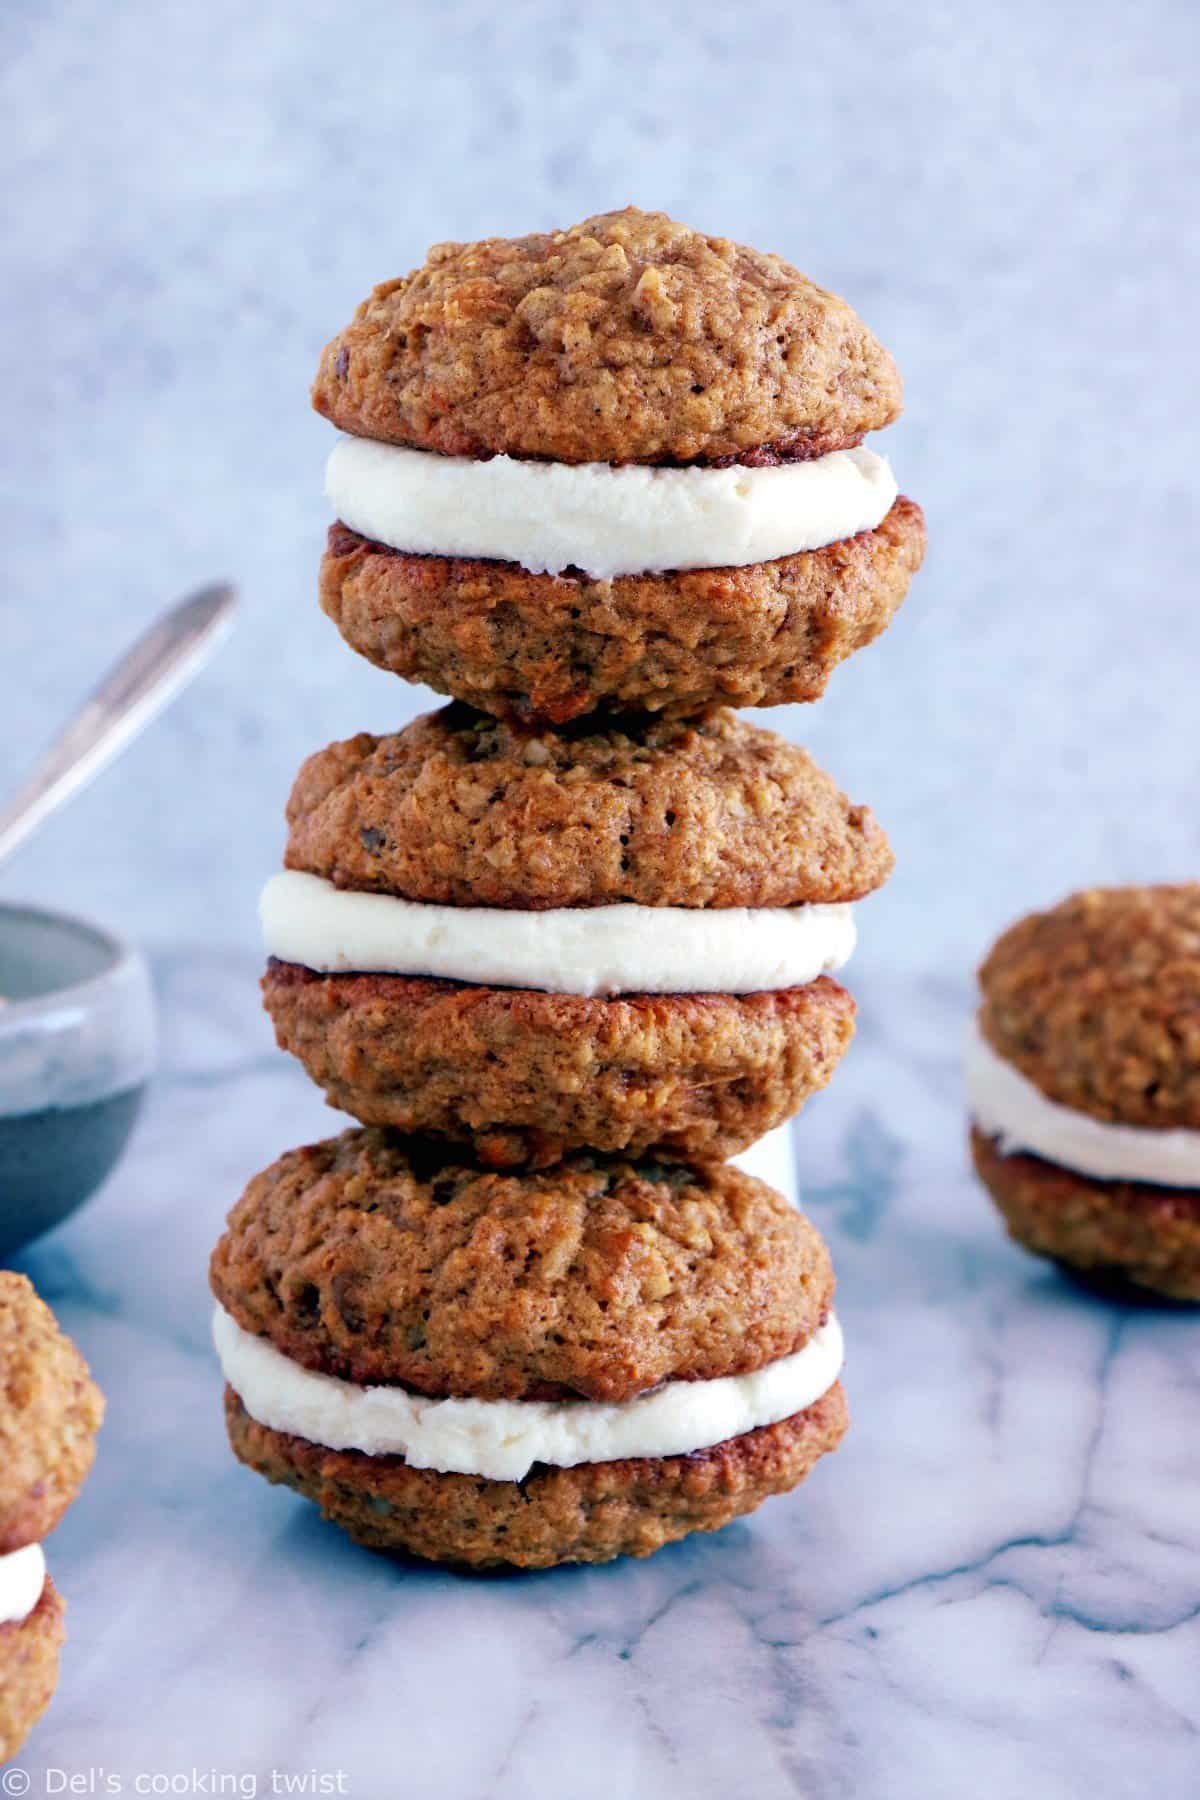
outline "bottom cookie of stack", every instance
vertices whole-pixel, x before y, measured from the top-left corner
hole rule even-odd
[[[648,1553],[693,1531],[715,1529],[798,1483],[847,1427],[829,1253],[810,1223],[773,1189],[729,1165],[698,1167],[577,1154],[546,1170],[498,1173],[479,1167],[460,1149],[358,1129],[284,1157],[250,1184],[213,1256],[214,1334],[225,1373],[230,1441],[241,1461],[316,1501],[327,1516],[369,1547],[476,1566],[542,1567]]]

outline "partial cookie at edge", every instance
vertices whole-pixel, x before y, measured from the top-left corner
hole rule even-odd
[[[48,1574],[37,1606],[25,1621],[0,1623],[0,1766],[16,1756],[49,1704],[57,1686],[60,1647],[65,1638],[63,1601]]]
[[[104,1402],[81,1355],[24,1275],[0,1270],[0,1478],[0,1555],[11,1552],[48,1537],[76,1496],[91,1467],[95,1452],[95,1436],[103,1419]]]

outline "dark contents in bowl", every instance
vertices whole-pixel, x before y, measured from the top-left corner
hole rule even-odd
[[[144,1085],[89,1104],[0,1117],[0,1260],[62,1221],[100,1186],[120,1157],[142,1105]]]
[[[138,1114],[154,1061],[154,1005],[148,973],[141,954],[101,927],[36,908],[0,903],[0,1090],[0,1259],[61,1223],[101,1185],[121,1155]]]

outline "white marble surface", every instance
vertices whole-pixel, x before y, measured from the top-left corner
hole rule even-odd
[[[345,1791],[370,1799],[498,1800],[796,1795],[874,1800],[1135,1800],[1194,1796],[1200,1752],[1200,1551],[1195,1446],[1200,1436],[1200,1324],[1185,1314],[1117,1309],[1089,1298],[1010,1246],[966,1172],[956,1051],[968,992],[954,981],[879,981],[866,992],[859,1038],[833,1087],[809,1108],[795,1141],[807,1203],[835,1251],[854,1425],[845,1445],[799,1491],[720,1533],[633,1563],[524,1578],[468,1578],[380,1560],[351,1546],[301,1501],[238,1468],[225,1449],[204,1279],[206,1255],[245,1177],[285,1146],[328,1131],[335,1121],[269,1040],[248,960],[215,956],[170,959],[163,970],[167,1064],[127,1163],[84,1215],[28,1255],[24,1264],[89,1354],[111,1403],[95,1475],[48,1550],[71,1611],[61,1691],[20,1766],[43,1793],[49,1770],[108,1770],[132,1793],[136,1776],[218,1770],[270,1793],[270,1771],[343,1773]]]

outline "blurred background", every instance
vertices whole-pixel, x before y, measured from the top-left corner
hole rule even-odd
[[[0,771],[11,788],[75,701],[167,600],[217,576],[237,580],[246,601],[237,634],[208,671],[124,759],[0,873],[0,893],[94,914],[151,947],[253,948],[257,888],[280,857],[282,806],[298,762],[332,737],[392,728],[434,702],[353,658],[316,607],[316,567],[328,514],[320,490],[332,433],[308,408],[317,353],[374,283],[418,264],[431,241],[556,227],[631,201],[781,254],[849,299],[897,358],[908,383],[906,419],[877,443],[929,516],[931,557],[890,633],[838,673],[823,704],[761,716],[801,741],[886,824],[900,857],[896,880],[863,917],[862,961],[962,975],[1002,921],[1087,882],[1197,876],[1198,540],[1194,469],[1197,135],[1194,93],[1200,11],[1188,0],[1018,0],[1003,9],[936,4],[604,4],[294,0],[9,4],[0,12],[7,287],[0,360],[6,408],[0,505],[7,567],[0,609]]]

